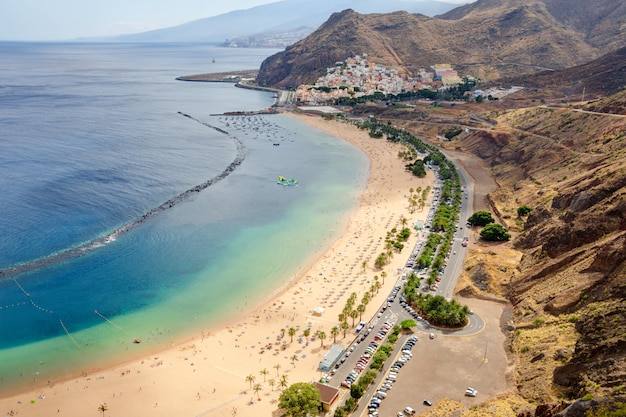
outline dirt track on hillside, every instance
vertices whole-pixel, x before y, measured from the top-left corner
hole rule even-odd
[[[460,151],[446,149],[442,151],[448,158],[452,160],[458,165],[467,173],[471,180],[473,191],[473,211],[486,210],[492,210],[486,197],[492,191],[498,188],[498,185],[482,162],[476,157]]]

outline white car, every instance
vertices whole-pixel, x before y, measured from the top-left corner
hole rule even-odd
[[[478,393],[479,392],[475,389],[471,387],[468,387],[465,392],[466,397],[467,396],[476,397]]]

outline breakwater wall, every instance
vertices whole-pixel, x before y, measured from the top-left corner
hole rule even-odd
[[[77,257],[82,256],[108,244],[115,241],[117,237],[137,227],[149,219],[163,212],[172,208],[186,200],[193,195],[200,192],[222,180],[232,173],[245,159],[248,150],[241,141],[223,129],[201,121],[185,113],[177,112],[182,116],[194,121],[225,135],[236,145],[237,153],[234,159],[222,172],[202,183],[182,192],[133,220],[113,230],[105,235],[71,248],[54,253],[48,256],[0,270],[0,279],[10,278],[22,273],[37,270],[46,267]]]

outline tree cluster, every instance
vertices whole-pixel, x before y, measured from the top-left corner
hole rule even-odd
[[[321,399],[320,394],[316,387],[313,384],[309,383],[298,382],[283,390],[279,398],[278,408],[283,409],[286,416],[301,417],[317,414],[321,405]]]
[[[468,220],[469,225],[484,226],[480,233],[481,238],[488,241],[506,241],[510,240],[511,236],[506,229],[506,228],[499,224],[496,224],[494,219],[491,213],[487,211],[481,210],[472,214]]]
[[[416,176],[420,178],[424,178],[426,176],[426,172],[425,165],[423,160],[418,159],[413,162],[406,165],[405,164],[405,169],[410,172],[415,176]]]
[[[430,294],[425,295],[418,295],[416,301],[416,307],[423,317],[424,317],[431,323],[438,326],[459,327],[464,326],[467,322],[467,315],[471,312],[468,306],[463,306],[455,300],[448,301],[441,295],[434,296]]]
[[[503,226],[495,223],[492,223],[487,225],[481,230],[480,235],[482,239],[489,241],[506,241],[510,240],[511,236]]]
[[[485,210],[481,210],[472,214],[468,219],[468,223],[474,226],[486,226],[487,224],[494,223],[495,221],[491,213]]]

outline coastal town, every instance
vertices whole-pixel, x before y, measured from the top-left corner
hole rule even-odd
[[[415,76],[410,76],[393,68],[389,68],[369,60],[367,54],[363,54],[336,63],[333,67],[327,68],[325,75],[320,77],[311,85],[300,85],[295,93],[296,101],[309,104],[318,104],[342,97],[357,97],[369,95],[379,92],[386,94],[395,94],[424,89],[430,89],[434,90],[462,83],[462,79],[450,64],[437,64],[432,67],[432,72],[424,68],[420,68]]]
[[[363,54],[341,61],[336,62],[334,66],[326,69],[326,74],[320,77],[311,85],[304,84],[299,86],[293,95],[295,103],[310,105],[319,105],[328,103],[341,98],[370,96],[376,93],[389,94],[398,94],[421,90],[429,90],[434,91],[446,89],[467,82],[477,83],[479,80],[470,75],[461,76],[451,64],[443,63],[435,64],[428,68],[419,68],[416,74],[412,76],[393,68],[388,68],[369,59],[367,54]],[[493,88],[486,90],[474,90],[471,94],[475,97],[480,96],[500,98],[520,90],[522,87],[512,87],[507,89]]]

